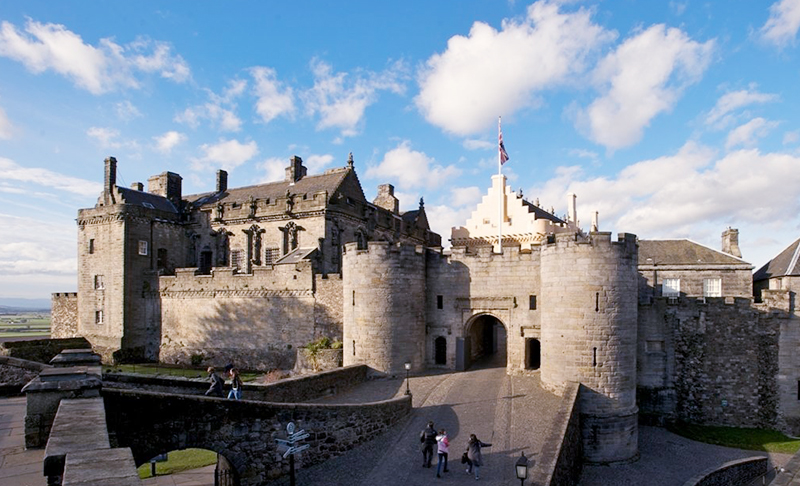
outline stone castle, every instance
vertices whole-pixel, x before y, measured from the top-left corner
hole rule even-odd
[[[299,157],[291,158],[284,181],[229,189],[226,171],[219,171],[214,192],[184,196],[179,175],[168,172],[149,178],[147,193],[140,182],[127,189],[116,185],[116,159],[106,158],[104,189],[95,207],[78,211],[79,273],[78,294],[54,294],[54,337],[85,336],[106,359],[145,359],[171,363],[236,362],[241,368],[266,369],[291,367],[297,348],[323,335],[342,339],[344,365],[366,363],[376,374],[403,374],[405,362],[416,372],[437,367],[464,371],[478,358],[498,352],[505,356],[508,373],[539,373],[543,386],[559,394],[569,382],[581,382],[581,425],[586,460],[607,464],[637,458],[637,423],[680,419],[697,423],[776,428],[800,435],[800,359],[795,351],[800,343],[800,326],[790,285],[757,283],[758,297],[753,297],[753,266],[741,259],[736,229],[723,232],[722,252],[687,240],[639,240],[635,235],[600,232],[595,213],[588,233],[580,229],[575,196],[569,195],[567,215],[560,217],[513,192],[502,175],[493,176],[491,188],[463,227],[453,228],[450,251],[443,251],[440,236],[430,230],[422,199],[417,210],[401,213],[392,185],[380,185],[374,202],[365,199],[351,155],[345,167],[310,176]]]

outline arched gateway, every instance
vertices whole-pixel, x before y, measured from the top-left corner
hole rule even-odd
[[[457,340],[456,359],[457,370],[465,370],[478,362],[490,366],[507,366],[507,332],[505,324],[495,316],[487,313],[483,313],[474,316],[468,320],[464,327],[463,337]]]

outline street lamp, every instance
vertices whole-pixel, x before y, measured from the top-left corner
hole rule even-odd
[[[517,478],[521,480],[521,485],[524,485],[524,482],[527,477],[528,471],[528,460],[523,451],[521,457],[517,461],[515,465],[516,473]]]
[[[404,367],[406,371],[406,379],[407,389],[405,393],[405,395],[411,395],[409,384],[409,374],[411,367],[411,362],[404,362]]]

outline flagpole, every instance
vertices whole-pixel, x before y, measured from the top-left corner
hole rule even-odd
[[[502,254],[502,235],[503,213],[504,184],[501,176],[500,181],[500,190],[498,210],[498,229],[499,249],[499,253]],[[501,127],[501,118],[499,115],[498,120],[498,175],[502,176],[502,154],[500,148],[500,143],[502,134]]]

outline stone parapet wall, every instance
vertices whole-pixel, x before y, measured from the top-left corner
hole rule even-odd
[[[322,275],[316,274],[314,277],[315,313],[314,317],[315,325],[315,335],[320,337],[325,336],[335,339],[341,340],[343,331],[342,327],[343,319],[343,282],[340,274],[334,274]]]
[[[79,336],[78,327],[78,296],[77,292],[51,293],[51,323],[50,336],[53,338],[70,338]]]
[[[57,355],[62,351],[66,349],[82,349],[91,348],[90,343],[85,339],[81,337],[58,339],[53,338],[45,339],[36,339],[21,341],[9,341],[0,343],[0,356],[5,356],[43,363],[48,363]]]
[[[363,365],[357,365],[283,380],[268,384],[243,383],[243,399],[256,401],[290,403],[308,401],[347,390],[364,382],[367,378],[367,367]],[[208,378],[194,379],[175,377],[149,376],[121,373],[104,373],[103,378],[105,388],[134,389],[163,393],[194,395],[203,395],[209,387]]]
[[[4,356],[0,356],[0,395],[12,395],[20,393],[23,386],[33,379],[44,369],[52,367],[42,363]]]
[[[581,435],[580,410],[580,383],[570,382],[565,387],[563,396],[557,413],[554,418],[541,451],[531,472],[531,483],[540,486],[570,486],[578,483],[582,472],[583,456],[583,441]]]
[[[683,486],[751,486],[756,480],[765,476],[768,471],[768,465],[769,459],[766,457],[752,457],[728,462],[719,467],[710,469],[705,471],[685,482]],[[770,484],[777,486],[776,481]]]
[[[116,435],[120,447],[131,447],[137,466],[158,454],[171,450],[195,447],[213,450],[224,456],[233,465],[242,486],[261,485],[286,473],[288,469],[288,462],[277,449],[276,438],[285,437],[286,425],[290,422],[309,433],[311,437],[301,442],[310,445],[310,449],[296,456],[296,467],[306,467],[336,457],[373,438],[404,418],[411,410],[411,397],[407,396],[374,403],[354,405],[337,405],[270,403],[216,399],[212,398],[105,388],[102,393],[107,407],[115,412],[108,417],[110,432]]]

